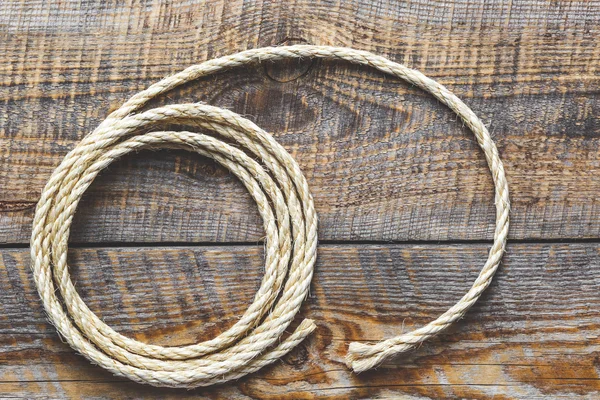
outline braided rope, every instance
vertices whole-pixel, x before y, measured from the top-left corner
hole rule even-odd
[[[372,368],[393,355],[407,351],[442,331],[464,315],[490,283],[504,252],[509,223],[508,185],[496,147],[484,125],[464,103],[443,86],[417,71],[368,52],[336,47],[297,45],[256,49],[208,61],[166,78],[132,97],[88,135],[67,155],[51,176],[42,193],[34,218],[31,242],[32,267],[38,291],[50,320],[70,345],[93,362],[120,376],[157,386],[184,387],[204,386],[239,378],[273,362],[291,350],[316,328],[312,320],[305,319],[285,341],[280,338],[294,318],[308,292],[316,257],[317,235],[317,218],[308,185],[296,162],[273,137],[248,120],[230,111],[203,104],[170,105],[140,112],[141,108],[155,97],[189,81],[230,68],[261,61],[311,57],[342,60],[371,67],[409,82],[432,94],[456,113],[473,132],[485,154],[495,184],[496,222],[494,242],[482,271],[467,294],[436,320],[417,330],[374,344],[350,343],[347,365],[357,372]],[[186,148],[213,159],[234,173],[245,186],[257,203],[266,233],[265,248],[265,275],[252,303],[237,323],[213,339],[201,343],[178,347],[166,347],[142,343],[122,335],[110,328],[88,308],[76,291],[69,274],[67,263],[68,238],[75,210],[85,191],[100,171],[122,155],[147,147]],[[174,122],[183,122],[220,135],[235,145],[204,134],[185,131],[162,131],[161,127]],[[265,167],[255,161],[251,155],[261,160]]]

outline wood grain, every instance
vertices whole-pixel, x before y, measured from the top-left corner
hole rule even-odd
[[[6,0],[0,1],[0,398],[343,398],[600,398],[600,292],[600,175],[600,2],[577,0],[468,1],[464,0],[294,0],[282,2],[267,0],[126,0],[122,1]],[[418,69],[449,87],[481,117],[494,136],[505,164],[512,195],[511,243],[497,278],[478,304],[455,328],[407,356],[356,377],[341,363],[350,340],[377,340],[424,323],[441,313],[464,293],[484,261],[494,222],[491,178],[475,142],[454,115],[423,92],[370,70],[342,63],[305,60],[240,68],[186,85],[151,104],[202,101],[239,112],[274,134],[299,162],[312,189],[320,219],[319,259],[313,286],[301,314],[318,320],[319,328],[311,338],[280,363],[234,384],[189,392],[157,389],[118,379],[75,354],[46,321],[29,271],[28,244],[35,203],[45,182],[65,154],[127,98],[164,77],[201,61],[247,49],[286,43],[302,43],[347,46],[371,51]],[[72,231],[70,260],[78,289],[91,308],[118,330],[151,343],[182,344],[212,337],[235,322],[255,293],[261,276],[263,234],[257,211],[241,184],[214,163],[182,151],[146,151],[116,162],[94,182],[81,205]]]
[[[0,254],[0,392],[26,397],[133,397],[206,396],[216,398],[309,398],[315,395],[340,398],[416,396],[438,398],[486,398],[495,394],[499,397],[540,398],[582,395],[600,396],[598,289],[600,278],[600,246],[596,244],[517,244],[509,246],[503,268],[484,296],[456,327],[414,352],[365,374],[352,375],[342,362],[349,341],[378,339],[424,323],[438,315],[465,292],[486,257],[487,245],[350,245],[321,246],[310,297],[306,301],[300,314],[315,319],[319,328],[306,342],[280,363],[230,385],[191,392],[153,389],[116,378],[77,355],[57,337],[54,328],[45,321],[28,267],[28,252],[24,249],[4,249]],[[252,298],[262,275],[262,246],[221,246],[215,247],[72,249],[69,257],[77,287],[90,308],[119,331],[150,343],[181,344],[207,339],[234,323]]]
[[[27,243],[34,205],[45,181],[67,151],[125,99],[164,76],[201,61],[248,48],[284,43],[332,44],[370,50],[420,69],[460,95],[490,127],[501,151],[513,196],[512,239],[594,238],[600,235],[598,180],[600,137],[598,88],[600,49],[597,33],[600,10],[586,2],[493,2],[478,6],[459,1],[391,3],[366,1],[334,2],[295,1],[291,2],[184,2],[177,6],[152,2],[121,8],[113,4],[98,7],[89,1],[81,10],[71,2],[47,8],[36,0],[25,10],[16,0],[3,5],[0,74],[0,203],[0,243]],[[174,92],[157,102],[203,101],[241,112],[269,131],[297,158],[312,188],[321,220],[320,238],[324,240],[483,240],[493,236],[492,185],[482,156],[472,138],[451,113],[425,94],[367,69],[341,63],[305,62],[249,67],[201,80]],[[144,153],[115,165],[91,190],[79,216],[73,239],[78,242],[256,242],[262,235],[256,210],[240,185],[222,169],[186,153]]]

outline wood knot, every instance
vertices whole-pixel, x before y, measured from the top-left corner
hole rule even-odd
[[[289,353],[281,359],[286,364],[291,366],[296,369],[300,369],[308,360],[309,356],[308,350],[304,344],[300,344]]]

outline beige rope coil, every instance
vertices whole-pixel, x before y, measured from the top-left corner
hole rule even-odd
[[[317,219],[308,185],[296,162],[270,135],[248,120],[230,111],[203,104],[170,105],[140,112],[141,108],[152,99],[184,83],[222,70],[255,62],[308,57],[343,60],[373,67],[383,72],[405,80],[429,92],[455,112],[473,132],[485,154],[494,181],[497,211],[495,237],[487,262],[470,290],[461,300],[436,320],[417,330],[374,344],[350,343],[347,364],[357,373],[372,368],[393,355],[407,351],[445,329],[464,315],[490,283],[503,254],[509,225],[508,185],[496,147],[484,125],[464,103],[444,87],[417,71],[368,52],[336,47],[297,45],[255,49],[208,61],[166,78],[132,97],[78,144],[64,159],[49,179],[36,208],[31,241],[32,267],[38,291],[50,320],[70,345],[90,360],[118,375],[155,386],[188,387],[205,386],[238,378],[273,362],[291,350],[316,328],[312,320],[306,319],[282,342],[281,337],[294,318],[308,292],[316,257],[317,237]],[[122,155],[147,147],[187,148],[214,159],[238,177],[257,203],[266,233],[265,246],[265,275],[252,303],[237,323],[213,339],[201,343],[178,347],[166,347],[146,344],[121,335],[108,326],[89,309],[77,293],[70,277],[67,264],[67,245],[72,219],[83,194],[100,171]],[[186,131],[162,131],[161,127],[174,122],[192,125],[217,134],[233,144],[204,134]]]

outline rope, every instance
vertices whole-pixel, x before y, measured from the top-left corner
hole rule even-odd
[[[347,61],[368,66],[402,79],[430,93],[456,113],[473,132],[485,154],[495,184],[496,222],[494,242],[482,271],[467,294],[439,318],[417,330],[374,344],[350,343],[346,364],[356,372],[367,371],[392,356],[409,350],[442,331],[464,315],[490,283],[503,255],[509,226],[508,185],[496,147],[484,125],[466,105],[446,88],[417,71],[368,52],[351,49],[321,46],[296,45],[255,49],[207,61],[164,79],[132,97],[67,154],[44,188],[35,213],[31,242],[32,267],[38,291],[50,320],[69,344],[90,360],[117,375],[157,386],[184,387],[206,386],[239,378],[275,361],[291,350],[315,329],[314,321],[306,319],[285,340],[280,339],[293,320],[308,292],[316,257],[317,235],[317,218],[308,185],[296,162],[274,138],[250,121],[230,111],[199,103],[172,105],[140,111],[150,100],[182,84],[223,70],[256,62],[312,57]],[[83,194],[101,170],[123,155],[147,147],[156,148],[186,148],[213,159],[234,173],[245,186],[257,203],[265,231],[265,275],[252,303],[237,323],[213,339],[193,345],[172,347],[145,344],[120,334],[108,326],[88,308],[76,291],[69,274],[67,262],[68,239],[75,210]],[[161,130],[165,125],[181,123],[217,133],[218,137],[187,131]]]

